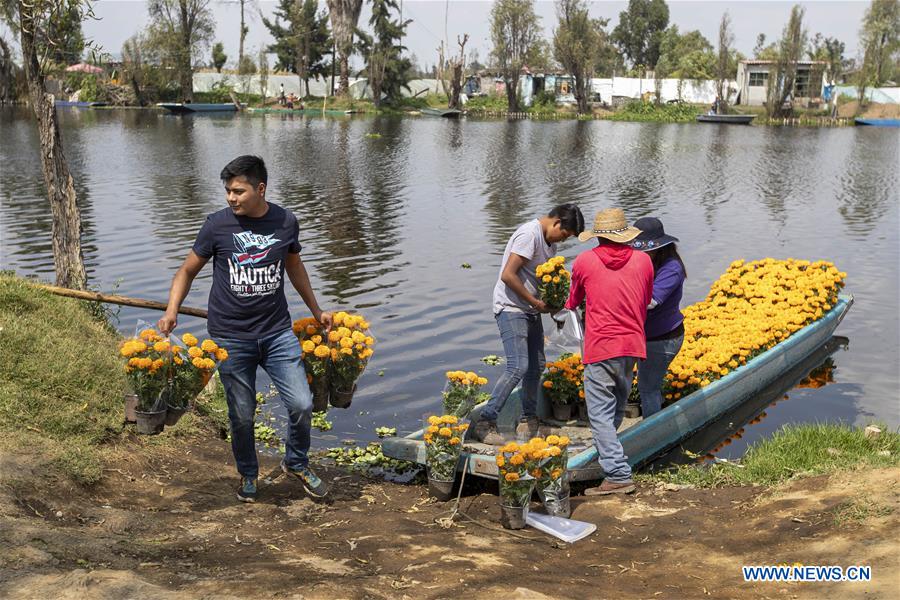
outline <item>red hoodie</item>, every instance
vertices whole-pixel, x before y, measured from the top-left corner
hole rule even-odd
[[[579,255],[573,264],[570,295],[565,307],[573,311],[586,298],[585,350],[582,363],[588,364],[623,356],[646,358],[646,347],[644,327],[648,305],[652,298],[654,272],[651,260],[647,254],[635,251],[630,247],[622,244],[603,242],[600,246]]]

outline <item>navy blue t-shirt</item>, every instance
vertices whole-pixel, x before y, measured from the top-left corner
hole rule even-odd
[[[213,280],[208,302],[208,333],[214,337],[244,339],[256,339],[291,328],[291,322],[284,290],[285,259],[287,254],[300,252],[298,223],[292,212],[268,202],[268,212],[261,218],[252,218],[235,215],[230,207],[209,215],[198,234],[192,250],[201,258],[213,258]]]

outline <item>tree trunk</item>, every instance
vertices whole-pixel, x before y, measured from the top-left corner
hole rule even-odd
[[[339,52],[339,69],[340,67],[339,84],[337,94],[340,96],[349,94],[349,56],[343,52]]]
[[[519,112],[520,109],[518,101],[518,76],[505,79],[506,85],[506,92],[508,104],[508,112]]]
[[[193,101],[192,68],[192,55],[191,34],[189,21],[188,8],[185,0],[180,0],[180,18],[181,24],[182,46],[179,50],[178,56],[179,58],[178,62],[179,80],[183,101]]]
[[[73,181],[64,156],[56,114],[53,95],[47,94],[36,52],[34,40],[35,25],[32,12],[23,1],[18,6],[22,55],[30,99],[38,124],[41,149],[41,162],[52,218],[51,234],[57,286],[82,290],[86,288],[86,275],[81,244],[82,225]]]
[[[246,32],[245,19],[245,0],[240,0],[240,14],[241,18],[240,27],[238,67],[240,71],[243,65],[244,49],[244,44],[247,31]]]
[[[460,109],[460,97],[462,85],[462,77],[463,65],[457,61],[452,64],[450,97],[449,100],[448,107],[452,109]]]
[[[579,114],[587,114],[589,111],[587,89],[587,82],[584,74],[575,74],[575,87],[574,94],[577,104]]]

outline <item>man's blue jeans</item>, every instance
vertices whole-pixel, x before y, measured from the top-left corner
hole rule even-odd
[[[584,372],[584,384],[588,414],[593,438],[599,457],[599,462],[608,480],[615,483],[631,482],[632,472],[623,448],[616,432],[624,417],[627,400],[631,390],[633,371],[636,359],[632,357],[618,357],[586,365]]]
[[[540,383],[540,377],[545,365],[543,328],[540,314],[528,314],[520,312],[502,311],[495,316],[506,356],[506,368],[494,387],[490,400],[481,412],[481,418],[488,421],[495,421],[512,391],[521,381],[523,390],[523,404],[522,419],[537,416],[537,399]]]
[[[664,378],[670,364],[679,352],[683,344],[684,336],[682,335],[677,338],[653,341],[647,341],[647,358],[639,363],[638,370],[638,387],[641,403],[641,417],[646,418],[661,410],[662,402],[662,394],[661,390]]]
[[[256,340],[244,340],[224,338],[214,338],[215,342],[229,352],[229,358],[221,363],[219,370],[226,397],[231,428],[232,448],[239,474],[243,477],[256,479],[258,475],[258,464],[254,434],[254,421],[256,405],[256,367],[261,366],[272,380],[287,410],[288,426],[284,463],[290,470],[297,470],[308,466],[312,405],[312,396],[301,359],[301,347],[291,329]]]

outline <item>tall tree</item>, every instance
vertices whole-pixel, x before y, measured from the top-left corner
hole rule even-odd
[[[810,41],[807,53],[810,60],[826,62],[831,81],[836,82],[842,74],[845,60],[844,54],[845,48],[845,44],[837,39],[832,37],[824,37],[821,33],[817,33]]]
[[[62,8],[58,13],[50,15],[47,21],[46,29],[38,34],[37,41],[39,47],[43,46],[48,54],[49,59],[60,65],[68,65],[80,62],[85,49],[85,40],[82,29],[82,14],[77,4],[73,4]]]
[[[864,17],[860,37],[860,45],[864,49],[863,64],[859,74],[865,86],[879,87],[895,76],[894,70],[898,62],[900,50],[900,0],[873,0]]]
[[[631,63],[633,68],[655,68],[660,55],[660,47],[664,34],[669,22],[669,8],[664,0],[629,0],[628,9],[620,12],[618,24],[612,34],[612,38]]]
[[[660,56],[654,70],[657,93],[657,102],[661,101],[660,97],[662,80],[666,78],[678,78],[678,94],[680,99],[682,95],[684,80],[690,80],[695,81],[712,79],[715,67],[715,57],[711,44],[700,32],[696,30],[681,34],[676,25],[672,25],[664,32],[660,46]]]
[[[301,83],[301,95],[306,96],[309,92],[309,79],[327,75],[330,66],[326,58],[331,53],[331,39],[328,27],[328,15],[323,11],[318,11],[318,0],[279,0],[278,7],[274,10],[275,21],[263,18],[263,22],[275,40],[274,44],[268,46],[267,51],[276,55],[276,69],[297,73]]]
[[[47,93],[36,33],[49,30],[49,21],[56,15],[63,13],[78,15],[79,20],[93,16],[91,4],[86,0],[11,0],[3,6],[6,19],[11,28],[18,31],[29,100],[37,121],[41,149],[40,159],[52,217],[51,235],[57,286],[85,289],[87,280],[81,244],[82,225],[74,183],[64,154],[53,95]],[[48,37],[45,42],[52,44],[59,42]]]
[[[224,46],[222,42],[217,42],[213,45],[211,53],[212,65],[219,74],[227,61],[227,55],[224,51]]]
[[[534,0],[496,0],[491,10],[491,36],[493,44],[492,55],[505,83],[509,111],[516,112],[520,110],[518,87],[522,68],[541,52],[541,29],[538,16],[534,13]]]
[[[559,22],[553,40],[554,56],[567,72],[573,75],[575,82],[573,94],[578,105],[578,112],[585,115],[589,110],[588,101],[590,79],[593,73],[593,63],[597,57],[600,40],[598,24],[590,18],[585,0],[558,0],[556,8]]]
[[[399,15],[399,6],[397,0],[372,0],[372,13],[369,23],[372,28],[372,35],[360,32],[361,42],[360,46],[366,61],[366,72],[368,84],[372,91],[374,104],[378,108],[385,99],[389,104],[396,103],[401,97],[402,89],[407,88],[410,77],[411,64],[408,58],[402,56],[405,49],[401,43],[406,27],[410,21],[401,21]]]
[[[609,19],[599,18],[594,20],[597,33],[597,38],[596,55],[594,59],[594,74],[601,77],[611,77],[616,73],[622,73],[625,69],[624,58],[617,45],[613,43],[611,33],[606,29],[609,23]]]
[[[794,5],[788,22],[784,29],[782,37],[778,45],[778,57],[773,69],[770,70],[768,81],[767,111],[770,116],[779,117],[787,116],[792,113],[792,106],[785,107],[786,100],[792,96],[796,79],[798,63],[801,59],[806,45],[807,35],[803,27],[803,18],[806,11],[798,5]]]
[[[349,58],[353,51],[353,38],[361,12],[363,0],[327,0],[335,45],[337,51],[340,70],[340,77],[337,95],[343,95],[349,93]]]
[[[736,77],[736,66],[735,53],[733,47],[735,37],[731,27],[731,19],[729,14],[726,10],[721,17],[718,33],[718,49],[715,70],[716,79],[717,109],[717,114],[726,114],[727,106],[730,101],[730,92],[727,81]]]
[[[201,53],[211,44],[215,31],[215,23],[209,6],[211,0],[148,0],[148,11],[151,18],[150,33],[152,42],[157,48],[162,58],[173,65],[178,75],[182,98],[189,101],[193,101],[193,61],[201,59]]]

